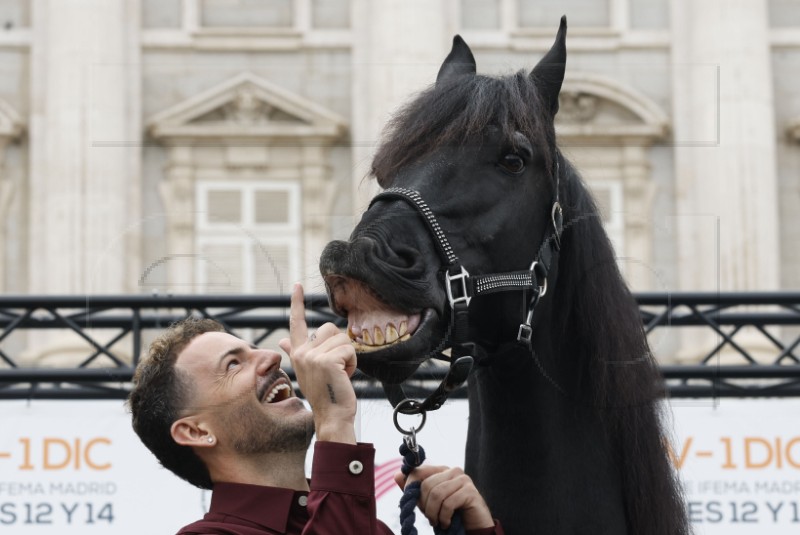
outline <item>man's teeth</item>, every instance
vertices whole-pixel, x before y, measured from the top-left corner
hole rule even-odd
[[[281,396],[285,398],[289,396],[291,390],[290,386],[284,383],[281,383],[272,388],[272,389],[266,397],[264,401],[267,403],[271,403],[279,393],[286,395]]]

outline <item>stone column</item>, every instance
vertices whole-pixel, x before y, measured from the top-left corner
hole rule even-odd
[[[166,180],[159,184],[159,193],[166,209],[167,227],[167,258],[159,259],[166,263],[167,280],[163,281],[168,291],[191,293],[195,280],[193,255],[195,254],[195,181],[194,152],[190,140],[179,139],[170,141],[169,150],[169,162],[165,171]]]
[[[673,97],[675,156],[676,230],[679,291],[749,291],[778,289],[779,267],[775,133],[767,0],[674,0],[672,6]],[[707,337],[704,344],[685,340],[685,347],[706,346],[711,342]]]
[[[138,292],[137,280],[142,268],[140,256],[141,191],[140,172],[141,149],[140,0],[33,0],[30,100],[29,253],[29,294],[114,294]],[[86,342],[68,330],[31,337],[21,360],[30,359],[46,366],[67,366],[84,359],[93,352]],[[90,334],[101,342],[117,333],[94,332]]]
[[[673,52],[673,94],[678,247],[681,290],[714,291],[775,290],[779,281],[778,231],[775,135],[772,80],[766,0],[678,0],[672,2]]]
[[[6,220],[14,190],[14,184],[4,176],[3,167],[5,148],[7,142],[6,138],[0,137],[0,293],[4,290],[6,285],[5,276],[6,252]]]
[[[351,134],[353,142],[353,213],[356,218],[367,208],[369,201],[378,190],[374,181],[363,181],[369,171],[373,154],[380,138],[380,134],[392,111],[417,92],[433,83],[441,63],[450,50],[454,20],[448,9],[449,2],[431,2],[424,0],[353,0],[352,5],[353,23],[353,110]]]
[[[126,293],[135,291],[140,262],[138,225],[140,217],[141,100],[140,95],[140,0],[33,0],[30,146],[30,294]]]
[[[628,257],[625,274],[629,285],[636,291],[651,290],[655,288],[662,291],[655,276],[656,272],[651,264],[653,257],[653,223],[651,218],[656,187],[651,175],[648,157],[652,139],[640,138],[624,139],[621,149],[621,174],[623,178],[625,206],[625,248],[624,255]]]

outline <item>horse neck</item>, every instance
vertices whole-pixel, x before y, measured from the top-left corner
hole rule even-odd
[[[620,405],[596,405],[600,398],[585,393],[601,380],[588,361],[589,351],[600,339],[581,340],[591,347],[580,349],[574,342],[574,319],[563,320],[578,304],[567,300],[582,298],[583,292],[560,292],[554,284],[534,315],[532,350],[509,344],[499,344],[501,351],[478,363],[469,380],[470,414],[465,466],[508,534],[529,533],[534,528],[546,533],[585,533],[586,526],[593,526],[593,534],[647,533],[651,535],[674,535],[688,533],[682,501],[663,450],[659,418],[646,393],[655,381],[647,368],[635,373],[625,371],[605,391],[615,394]],[[624,316],[603,309],[596,317],[609,322]],[[609,325],[595,326],[597,338],[610,335]],[[643,398],[632,397],[617,392],[628,389],[642,392]],[[636,343],[629,350],[642,350]],[[624,303],[622,292],[617,300]]]

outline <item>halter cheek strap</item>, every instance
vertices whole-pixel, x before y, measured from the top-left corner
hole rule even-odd
[[[544,296],[547,290],[547,278],[556,255],[560,248],[560,239],[563,226],[563,213],[558,198],[558,183],[551,211],[552,234],[549,230],[546,232],[536,258],[527,270],[480,275],[472,275],[461,263],[432,211],[418,192],[407,188],[390,188],[375,196],[370,205],[381,199],[398,199],[407,202],[421,215],[433,238],[444,267],[444,281],[447,298],[451,311],[451,327],[450,340],[454,358],[474,353],[473,344],[469,341],[468,328],[468,307],[473,297],[505,291],[522,291],[531,290],[533,293],[524,322],[520,326],[518,341],[529,345],[531,340],[531,322],[534,308],[539,299]]]

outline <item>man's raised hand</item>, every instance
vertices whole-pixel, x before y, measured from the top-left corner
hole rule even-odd
[[[309,337],[306,323],[303,289],[299,283],[292,290],[290,314],[290,337],[279,342],[280,347],[289,355],[302,393],[311,405],[314,416],[317,440],[356,444],[354,422],[356,410],[356,397],[350,379],[356,368],[356,357],[355,350],[348,336],[332,323],[325,323]]]

